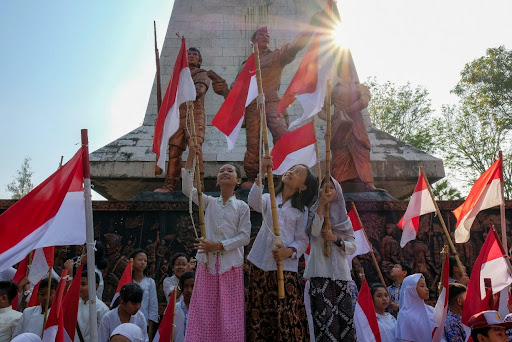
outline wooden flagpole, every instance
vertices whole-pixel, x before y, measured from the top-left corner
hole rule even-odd
[[[373,262],[378,274],[380,280],[382,284],[386,287],[388,287],[387,286],[382,274],[376,258],[374,253],[373,246],[368,239],[368,238],[361,220],[354,202],[352,202],[352,208],[354,211],[356,215],[364,235],[367,243],[370,248],[370,254]]]
[[[317,159],[318,177],[318,184],[321,184],[322,177],[322,173],[320,157],[318,145],[318,141],[316,139],[317,135],[315,121],[315,117],[313,116],[312,120],[313,130],[315,138],[315,151]]]
[[[95,270],[96,266],[95,261],[95,246],[93,220],[91,184],[88,145],[88,136],[87,129],[82,129],[81,134],[83,158],[84,193],[85,201],[86,235],[87,269],[89,300],[89,304],[90,341],[98,341],[97,328],[96,291],[96,279]]]
[[[436,213],[439,219],[444,232],[449,244],[450,249],[456,260],[457,265],[462,272],[464,277],[467,275],[466,270],[461,262],[452,240],[440,211],[437,203],[435,199],[429,182],[425,175],[424,171],[423,166],[420,166],[420,172],[427,186],[428,191],[433,202],[435,207]]]
[[[331,92],[331,80],[327,80],[326,98],[325,102],[326,114],[326,125],[325,142],[326,146],[325,165],[325,181],[324,185],[326,194],[330,192],[330,182],[331,172],[330,168],[331,154]],[[324,220],[322,229],[329,226],[330,208],[330,203],[327,203],[325,207],[324,216]],[[324,255],[328,258],[330,255],[330,248],[329,241],[324,240]]]
[[[499,151],[499,158],[501,159],[502,163],[500,172],[501,174],[500,188],[501,190],[500,213],[501,236],[503,247],[505,251],[506,255],[509,255],[507,240],[506,220],[505,215],[505,202],[504,193],[503,162],[503,158],[502,151]]]
[[[173,313],[173,319],[172,321],[173,323],[171,327],[171,342],[174,342],[174,338],[175,320],[176,309],[177,291],[177,286],[173,291],[173,306],[174,304]]]
[[[204,213],[204,209],[202,194],[202,187],[200,171],[199,160],[196,153],[195,155],[196,160],[195,167],[195,177],[196,185],[198,200],[198,209],[199,225],[202,239],[206,239],[205,222]],[[197,139],[195,127],[194,116],[193,110],[194,110],[193,104],[192,100],[187,103],[187,113],[189,117],[190,128],[191,138],[193,142],[194,148],[197,146]],[[206,253],[206,266],[209,262],[209,255],[210,254]]]
[[[257,44],[253,44],[253,50],[255,62],[258,93],[258,106],[260,109],[262,123],[261,126],[261,131],[265,153],[265,157],[270,155],[267,131],[264,97],[260,65],[259,53]],[[266,171],[268,176],[268,183],[273,223],[273,230],[275,237],[275,243],[281,243],[281,239],[277,213],[277,209],[273,176],[272,171],[272,167],[269,166]],[[278,286],[278,295],[280,299],[285,299],[284,278],[282,261],[276,261]]]
[[[442,251],[440,252],[442,256],[442,268],[441,273],[440,282],[438,285],[438,297],[441,293],[443,284],[444,284],[444,275],[446,259],[449,255],[448,246],[446,245],[444,245]]]
[[[48,277],[47,296],[45,306],[44,318],[43,323],[43,330],[42,334],[44,334],[45,326],[47,321],[49,308],[50,304],[51,289],[52,275],[52,267],[50,267],[48,273]]]
[[[157,42],[156,26],[156,22],[154,20],[154,43],[155,53],[156,71],[157,93],[157,109],[159,113],[162,101],[162,97],[161,80],[160,65],[159,52]]]

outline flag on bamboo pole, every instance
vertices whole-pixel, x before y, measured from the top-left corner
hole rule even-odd
[[[462,323],[466,324],[470,317],[480,311],[481,302],[486,297],[485,282],[485,278],[489,278],[491,281],[492,294],[496,294],[512,283],[512,277],[510,274],[508,260],[505,252],[495,230],[491,228],[483,245],[476,261],[473,267],[467,289],[466,299],[463,310],[462,319]]]
[[[181,47],[175,63],[173,73],[162,102],[155,126],[152,151],[157,155],[157,165],[160,169],[165,170],[165,164],[166,160],[168,143],[170,138],[178,130],[180,122],[179,106],[188,101],[194,101],[196,98],[196,91],[195,87],[188,64],[186,42],[184,36],[181,40]]]
[[[175,301],[176,297],[175,294],[176,288],[170,294],[170,299],[161,321],[157,332],[152,342],[158,342],[171,341],[172,339],[174,321],[175,311],[175,305],[176,305]]]
[[[502,174],[502,158],[499,158],[494,164],[477,179],[472,188],[464,203],[453,211],[457,221],[455,232],[455,239],[456,243],[463,243],[469,240],[471,227],[478,213],[482,210],[500,205],[502,200],[501,193],[501,184],[503,181]]]
[[[85,216],[85,204],[83,182],[83,148],[80,148],[73,158],[20,200],[0,215],[0,260],[0,271],[23,260],[29,252],[38,248],[62,245],[82,245],[86,239]]]
[[[228,95],[212,121],[212,125],[219,129],[226,136],[227,142],[228,150],[232,150],[238,137],[244,117],[246,107],[258,96],[258,92],[254,54],[251,54],[242,70],[236,79],[234,84]]]
[[[81,275],[83,270],[83,263],[78,269],[75,276],[72,281],[70,286],[65,294],[62,304],[61,314],[63,317],[64,339],[66,342],[75,340],[76,329],[77,325],[80,296]]]
[[[280,138],[275,144],[271,152],[273,167],[272,174],[281,175],[283,174],[292,167],[298,164],[303,164],[312,167],[317,163],[317,157],[315,147],[316,140],[315,131],[313,125],[315,123],[311,122],[303,126],[287,133]]]
[[[356,251],[352,254],[346,256],[350,269],[352,269],[352,261],[354,257],[365,254],[369,253],[372,249],[367,240],[366,237],[363,226],[361,225],[357,214],[353,208],[347,214],[352,223],[353,228],[354,230],[354,234],[356,246]]]
[[[415,239],[418,231],[420,216],[428,213],[435,212],[435,206],[428,189],[428,186],[422,171],[420,171],[419,179],[412,195],[405,213],[397,225],[403,231],[400,244],[402,248],[410,241]]]
[[[27,255],[19,264],[12,281],[13,282],[17,285],[27,276],[29,259],[29,255]],[[11,302],[11,305],[14,310],[18,310],[18,305],[20,300],[19,297],[19,292]]]
[[[40,302],[38,297],[39,287],[40,284],[42,280],[41,280],[36,284],[32,290],[32,294],[31,292],[26,308],[35,306],[40,305]]]
[[[55,292],[51,306],[51,310],[49,312],[48,319],[44,328],[43,337],[42,341],[45,342],[64,342],[64,318],[62,314],[62,303],[64,296],[67,276],[68,270],[64,269],[62,273],[61,279],[58,284],[57,288]]]
[[[354,323],[356,330],[357,340],[360,342],[381,342],[381,338],[375,309],[371,293],[365,278],[361,287],[354,312]]]
[[[123,286],[129,283],[133,282],[132,271],[132,267],[131,263],[128,263],[120,279],[114,296],[110,304],[111,309],[112,307],[119,296],[121,290]]]
[[[30,266],[30,270],[28,275],[28,279],[31,284],[35,284],[39,282],[44,276],[48,274],[49,270],[53,267],[55,246],[50,246],[36,249],[33,256],[32,260],[32,264]]]
[[[444,258],[443,272],[441,280],[442,290],[440,295],[438,298],[432,317],[434,324],[434,329],[432,333],[432,342],[440,342],[444,335],[444,327],[447,314],[449,295],[449,273],[450,269],[449,264],[449,259],[447,255],[445,255]]]

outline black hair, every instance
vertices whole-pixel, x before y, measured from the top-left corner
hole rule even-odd
[[[100,278],[98,273],[97,272],[93,272],[95,273],[95,279],[96,285],[99,285],[100,281]],[[88,273],[86,270],[82,272],[81,277],[83,277],[87,278],[88,277]]]
[[[200,49],[198,49],[194,47],[192,47],[188,48],[189,51],[193,51],[198,53],[199,59],[199,63],[198,68],[202,67],[201,66],[202,58],[202,56],[199,50]]]
[[[259,32],[265,27],[261,27],[259,28],[255,31],[254,32],[251,37],[251,41],[255,40],[256,37],[258,32]]]
[[[175,263],[178,258],[183,257],[188,261],[189,259],[187,254],[180,252],[176,253],[171,257],[171,269],[173,268]]]
[[[121,301],[134,303],[134,304],[143,302],[142,301],[143,293],[143,291],[139,285],[135,283],[130,283],[126,284],[121,288],[119,297]]]
[[[185,283],[186,280],[191,279],[195,279],[195,273],[192,271],[187,271],[181,276],[179,280],[179,284],[178,286],[181,291],[183,291]]]
[[[461,294],[465,293],[467,290],[466,286],[463,285],[458,283],[450,283],[449,285],[448,294],[449,292],[449,297],[448,301],[449,305],[453,305],[455,301],[458,297]]]
[[[488,333],[491,328],[492,327],[482,327],[484,328],[480,328],[472,330],[471,331],[471,336],[473,340],[473,341],[477,342],[478,340],[477,335],[481,334],[482,335],[486,337],[488,337]]]
[[[6,295],[7,297],[9,302],[11,302],[16,296],[18,292],[16,284],[10,281],[0,281],[0,296]]]
[[[454,268],[457,267],[458,267],[457,262],[455,256],[449,256],[449,276],[452,277],[453,277],[454,273]]]
[[[309,167],[303,164],[298,164],[292,167],[292,168],[296,166],[302,166],[306,168],[307,172],[306,178],[304,184],[306,187],[306,189],[302,191],[298,191],[293,194],[291,198],[291,206],[303,212],[304,212],[305,207],[309,206],[309,205],[316,195],[318,191],[318,180],[316,176],[312,172]],[[284,188],[284,184],[281,179],[281,181],[275,192],[276,195],[282,192]]]
[[[375,283],[371,285],[370,290],[372,298],[372,300],[375,293],[378,289],[383,288],[387,291],[387,289],[383,284],[379,283]]]
[[[99,241],[96,241],[95,248],[95,261],[96,267],[100,270],[106,269],[108,265],[108,263],[105,256],[105,248],[103,243]]]
[[[47,279],[49,278],[46,278],[42,280],[39,285],[39,290],[43,289],[48,287],[49,280]],[[53,290],[57,288],[58,282],[56,279],[52,278],[51,277],[50,285],[50,289],[54,289]]]
[[[135,257],[139,254],[144,253],[148,258],[148,256],[147,252],[143,249],[138,248],[134,250],[133,251],[130,256],[131,259],[135,259]],[[146,264],[146,267],[143,272],[144,276],[147,276],[148,268]],[[133,274],[133,271],[132,272]]]
[[[398,264],[401,266],[402,270],[406,272],[406,276],[412,275],[413,274],[413,270],[412,269],[409,265],[409,264],[404,261],[400,261]]]

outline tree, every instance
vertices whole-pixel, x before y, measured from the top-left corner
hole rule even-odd
[[[364,83],[368,86],[372,96],[368,109],[373,125],[377,128],[388,133],[405,142],[421,150],[429,152],[433,152],[436,144],[432,130],[433,115],[433,111],[428,91],[421,86],[413,88],[410,83],[398,86],[391,82],[379,83],[373,76]]]
[[[30,166],[30,162],[31,158],[25,156],[23,163],[21,167],[17,172],[17,177],[10,183],[6,187],[7,191],[12,193],[11,199],[20,199],[28,193],[33,189],[33,185],[31,180],[34,173]]]

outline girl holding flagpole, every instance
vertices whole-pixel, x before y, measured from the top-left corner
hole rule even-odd
[[[249,206],[243,201],[237,199],[234,194],[234,190],[241,182],[240,170],[231,164],[226,164],[221,167],[217,176],[217,183],[220,188],[221,197],[214,197],[202,194],[205,213],[205,223],[206,239],[198,238],[195,246],[198,250],[197,258],[198,262],[193,294],[191,299],[187,321],[187,332],[185,340],[189,342],[202,342],[211,341],[236,342],[245,340],[245,328],[243,323],[245,319],[243,272],[244,256],[244,246],[248,244],[250,240],[251,227]],[[198,200],[197,190],[193,185],[194,178],[192,172],[193,158],[188,158],[186,169],[182,169],[182,192],[197,204]],[[197,149],[192,147],[189,153],[196,153]]]
[[[247,340],[254,341],[309,341],[309,334],[305,308],[303,302],[303,282],[298,272],[298,260],[305,251],[308,245],[308,237],[306,233],[306,227],[308,219],[308,206],[316,194],[318,183],[317,179],[307,166],[299,164],[294,166],[284,173],[280,184],[276,190],[277,211],[282,242],[275,241],[272,228],[266,225],[272,225],[272,216],[269,193],[261,195],[260,188],[260,179],[258,179],[251,189],[248,198],[248,203],[253,209],[262,214],[264,220],[248,256],[250,262],[249,286],[247,308]],[[284,273],[285,299],[279,300],[278,296],[277,270],[276,261],[282,261]],[[273,164],[270,155],[262,158],[262,169],[265,170]]]
[[[304,275],[310,282],[309,294],[311,301],[311,312],[313,320],[315,337],[316,341],[333,340],[356,341],[353,317],[352,299],[348,281],[352,280],[346,255],[355,253],[356,246],[353,228],[345,207],[345,202],[340,184],[331,177],[329,182],[323,181],[319,193],[319,198],[310,210],[310,219],[307,232],[310,237],[311,249]],[[329,214],[329,221],[324,226],[324,212],[327,203],[330,203]],[[326,256],[324,252],[324,241],[329,241],[330,254]]]

